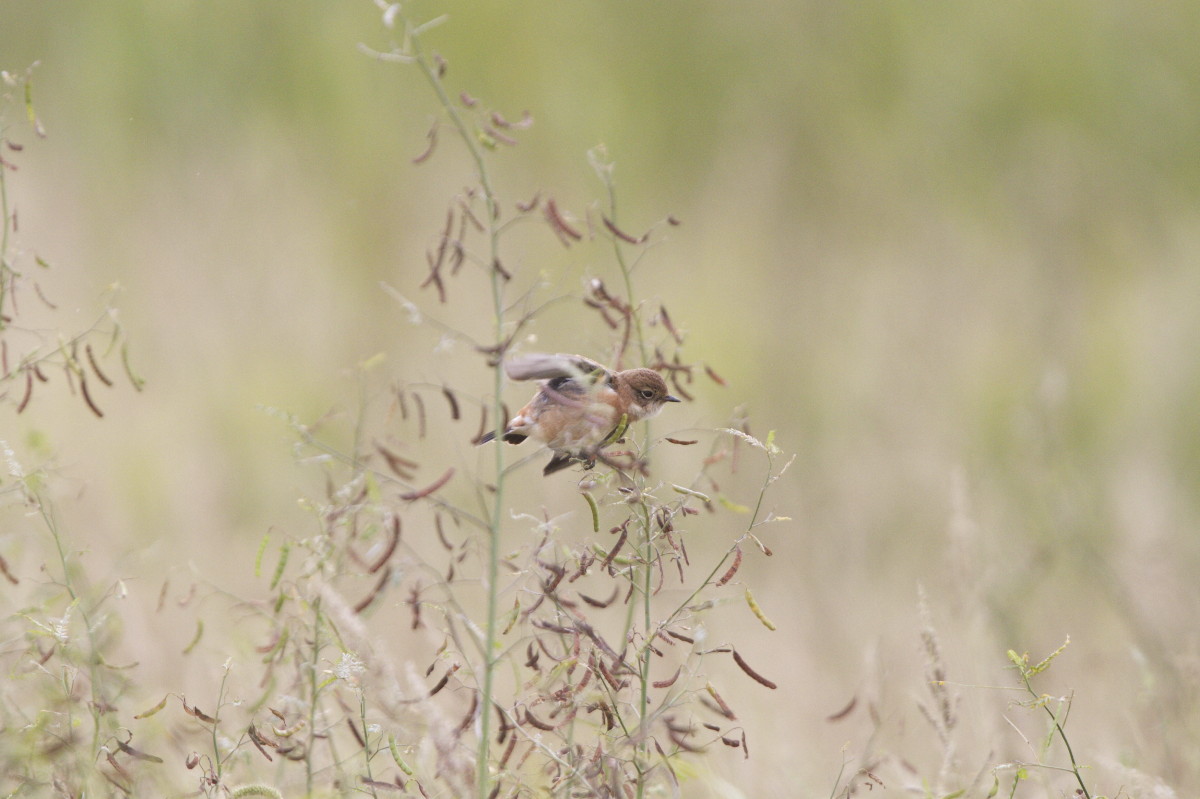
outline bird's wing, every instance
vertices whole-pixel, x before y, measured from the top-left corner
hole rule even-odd
[[[513,357],[505,362],[505,371],[509,378],[520,381],[527,380],[538,380],[558,378],[580,378],[599,372],[606,381],[611,375],[608,369],[596,362],[583,356],[567,354],[552,354],[530,353]]]

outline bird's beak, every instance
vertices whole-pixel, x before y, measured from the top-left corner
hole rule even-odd
[[[664,398],[664,401],[669,402],[681,402],[680,399],[672,395],[669,395]]]

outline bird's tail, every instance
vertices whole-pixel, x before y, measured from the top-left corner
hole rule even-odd
[[[503,440],[510,444],[516,445],[522,443],[527,437],[525,434],[509,431],[503,435]],[[493,441],[496,437],[494,431],[489,431],[476,440],[475,445],[481,445]]]
[[[568,453],[558,451],[543,469],[543,475],[547,476],[570,466],[577,459]]]

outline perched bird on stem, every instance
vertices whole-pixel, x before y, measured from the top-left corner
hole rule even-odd
[[[671,395],[663,378],[656,372],[645,367],[614,372],[587,358],[576,355],[526,354],[505,361],[505,372],[513,380],[541,380],[539,391],[506,425],[502,438],[510,444],[518,444],[531,437],[546,444],[555,454],[542,473],[548,475],[565,468],[578,459],[591,467],[599,450],[619,437],[625,426],[655,416],[667,402],[681,402]],[[494,431],[481,436],[479,445],[495,439]]]

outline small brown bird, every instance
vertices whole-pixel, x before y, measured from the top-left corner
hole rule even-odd
[[[587,358],[576,355],[527,354],[505,362],[505,373],[513,380],[541,380],[539,392],[507,424],[502,437],[509,444],[519,444],[529,437],[543,442],[555,453],[542,472],[548,476],[578,460],[593,466],[597,451],[614,433],[624,417],[626,425],[655,416],[666,402],[681,402],[670,394],[662,377],[652,369],[638,368],[614,372]],[[494,440],[495,432],[489,432],[478,441],[482,444]]]

